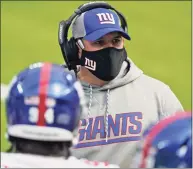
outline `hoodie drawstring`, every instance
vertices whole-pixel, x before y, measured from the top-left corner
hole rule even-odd
[[[110,89],[108,89],[107,94],[106,100],[106,104],[105,117],[105,127],[106,139],[106,143],[108,140],[108,122],[109,108],[109,101]]]
[[[91,110],[92,102],[92,96],[93,98],[92,91],[92,87],[90,84],[89,88],[90,86],[90,90],[89,97],[90,95],[89,100],[89,104],[88,111],[87,116],[88,114],[87,119],[87,123],[86,130],[88,128],[89,124],[89,119]]]
[[[105,129],[106,143],[108,140],[108,123],[109,107],[109,103],[110,89],[107,90],[106,102],[106,106],[104,119],[105,123]],[[87,116],[87,124],[85,129],[87,129],[89,125],[89,119],[91,112],[92,103],[93,97],[93,92],[92,87],[93,86],[89,85],[90,89],[89,96],[89,104]],[[98,103],[99,105],[100,107],[100,103]]]

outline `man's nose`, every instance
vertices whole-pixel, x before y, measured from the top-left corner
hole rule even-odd
[[[105,48],[109,47],[113,47],[115,46],[111,43],[113,42],[108,42],[105,46]]]

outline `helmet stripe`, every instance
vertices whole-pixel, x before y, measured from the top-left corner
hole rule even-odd
[[[39,90],[39,96],[40,100],[38,108],[39,110],[39,116],[38,120],[37,125],[42,126],[46,125],[45,124],[45,120],[44,116],[46,109],[46,103],[45,103],[47,95],[47,92],[49,85],[50,76],[51,72],[52,64],[48,63],[44,63],[44,64],[41,68],[40,73]]]

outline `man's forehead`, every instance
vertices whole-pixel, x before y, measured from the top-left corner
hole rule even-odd
[[[122,36],[120,32],[111,32],[107,34],[96,40],[105,39],[113,38],[117,37]]]

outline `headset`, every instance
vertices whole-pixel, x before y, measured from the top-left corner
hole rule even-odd
[[[80,65],[80,60],[78,56],[78,46],[76,45],[77,39],[74,39],[74,37],[71,37],[68,41],[68,31],[74,19],[75,18],[79,16],[83,13],[90,10],[97,8],[101,8],[110,9],[116,12],[121,22],[121,26],[125,33],[126,32],[127,34],[127,22],[123,14],[118,11],[110,5],[108,3],[99,1],[94,1],[96,2],[89,2],[79,6],[69,18],[69,19],[65,21],[63,20],[59,23],[58,38],[59,43],[62,53],[64,60],[66,63],[68,69],[77,72],[77,65]]]

